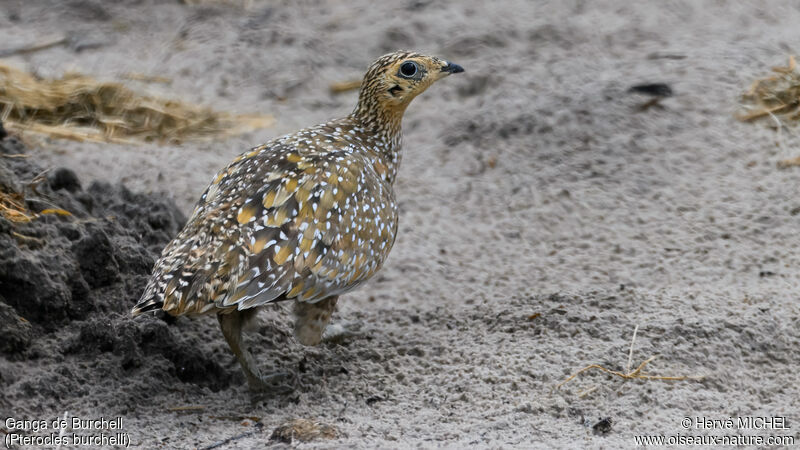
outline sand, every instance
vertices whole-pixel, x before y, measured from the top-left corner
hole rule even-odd
[[[336,428],[337,438],[293,443],[302,447],[342,448],[447,447],[632,448],[640,435],[732,435],[789,436],[800,443],[800,362],[799,247],[800,168],[778,169],[777,162],[800,155],[797,126],[776,130],[771,122],[743,123],[734,119],[742,93],[752,81],[800,52],[800,9],[792,2],[649,2],[405,1],[382,5],[371,2],[204,2],[199,6],[150,1],[4,1],[0,21],[3,46],[14,47],[55,35],[68,35],[70,44],[8,59],[45,77],[75,70],[109,81],[134,72],[171,79],[171,84],[131,82],[134,88],[228,111],[274,114],[276,126],[232,138],[173,146],[93,144],[22,137],[38,166],[73,169],[85,190],[96,179],[118,193],[120,183],[144,198],[173,200],[177,211],[186,215],[215,172],[241,151],[282,134],[348,113],[357,94],[329,94],[328,84],[359,77],[374,57],[397,48],[409,48],[454,60],[467,72],[439,82],[410,106],[404,123],[405,149],[396,189],[401,206],[400,233],[384,270],[359,290],[341,299],[335,321],[360,323],[360,334],[306,349],[293,340],[286,306],[263,312],[253,338],[263,367],[296,371],[299,385],[294,392],[252,397],[213,320],[126,319],[123,312],[134,303],[146,275],[140,267],[120,270],[86,292],[104,307],[71,316],[68,310],[52,321],[35,307],[22,345],[8,347],[0,357],[0,416],[29,419],[122,417],[122,430],[139,448],[203,448],[230,439],[217,448],[259,448],[269,441],[274,429],[292,419],[308,419]],[[631,367],[657,354],[645,371],[656,375],[705,377],[686,381],[628,380],[591,370],[557,389],[569,375],[590,363],[625,372],[635,328]],[[696,429],[696,418],[723,419],[754,416],[787,417],[788,430]],[[648,95],[627,92],[631,85],[657,82],[668,83],[676,94],[645,110]],[[160,240],[140,244],[143,260],[155,257]],[[104,223],[114,251],[120,247],[111,225]]]

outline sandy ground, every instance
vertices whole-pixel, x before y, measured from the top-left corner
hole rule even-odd
[[[329,95],[328,83],[359,77],[375,56],[402,47],[449,58],[465,67],[465,75],[444,80],[415,101],[406,114],[404,158],[396,188],[401,205],[400,234],[383,272],[360,290],[341,299],[337,319],[362,321],[362,335],[307,350],[292,340],[285,310],[266,311],[255,337],[262,365],[298,371],[301,386],[293,393],[252,399],[212,320],[179,320],[171,330],[213,357],[233,379],[222,387],[172,381],[149,396],[140,371],[130,370],[121,384],[106,384],[98,376],[77,395],[20,394],[7,401],[2,416],[49,419],[68,414],[87,418],[121,416],[123,429],[140,448],[202,448],[235,436],[219,448],[262,447],[276,426],[292,418],[315,419],[338,428],[341,437],[302,445],[314,447],[636,447],[635,435],[730,435],[791,436],[800,443],[800,257],[799,248],[800,169],[777,170],[777,161],[800,155],[798,129],[736,122],[739,94],[756,78],[800,51],[800,9],[795,2],[648,2],[602,1],[505,2],[409,0],[380,6],[365,0],[345,2],[250,2],[248,7],[188,6],[176,2],[4,1],[0,13],[0,40],[8,47],[66,33],[75,44],[10,59],[46,77],[74,69],[107,80],[133,72],[170,78],[171,85],[131,83],[135,88],[232,111],[273,113],[276,126],[225,140],[170,147],[41,142],[29,150],[43,165],[72,167],[83,180],[122,181],[134,191],[166,192],[186,213],[218,169],[246,148],[287,132],[348,113],[357,94]],[[631,365],[658,354],[645,370],[654,375],[704,375],[703,381],[624,380],[592,370],[556,390],[557,385],[577,369],[594,363],[625,371],[634,328],[638,327]],[[789,430],[683,429],[683,417],[717,419],[747,416],[786,416]],[[677,94],[642,112],[639,107],[649,98],[627,92],[628,86],[648,82],[668,82]],[[593,427],[602,418],[611,418],[611,428]],[[177,412],[168,409],[188,405],[204,408]]]

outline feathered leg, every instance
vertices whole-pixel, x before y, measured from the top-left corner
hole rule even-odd
[[[327,298],[315,303],[299,302],[295,302],[294,312],[296,319],[294,331],[296,337],[303,345],[312,346],[317,345],[321,342],[323,333],[330,320],[336,305],[338,296]]]

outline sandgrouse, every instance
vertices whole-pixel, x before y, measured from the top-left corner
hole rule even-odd
[[[164,250],[132,315],[160,309],[174,316],[216,314],[224,336],[243,369],[252,390],[268,390],[270,377],[263,377],[242,341],[242,326],[262,305],[285,300],[295,300],[295,336],[304,345],[318,345],[339,297],[367,280],[381,268],[395,240],[399,212],[393,190],[401,153],[401,119],[411,100],[440,78],[464,71],[460,66],[438,58],[404,51],[384,55],[371,65],[363,79],[356,108],[349,116],[286,135],[243,153],[220,171],[201,197],[185,227]]]

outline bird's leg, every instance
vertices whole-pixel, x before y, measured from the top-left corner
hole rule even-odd
[[[222,332],[227,342],[240,364],[247,379],[250,389],[254,391],[260,391],[281,390],[275,383],[280,380],[284,380],[291,377],[291,374],[281,372],[270,374],[266,376],[262,375],[251,354],[243,344],[242,337],[242,329],[244,324],[255,317],[257,309],[253,308],[239,311],[238,310],[225,314],[218,314],[218,318]]]
[[[317,345],[321,342],[323,334],[329,322],[336,305],[338,297],[334,296],[326,298],[315,303],[301,302],[299,301],[295,302],[294,313],[296,318],[294,330],[295,336],[303,345],[312,346]]]

